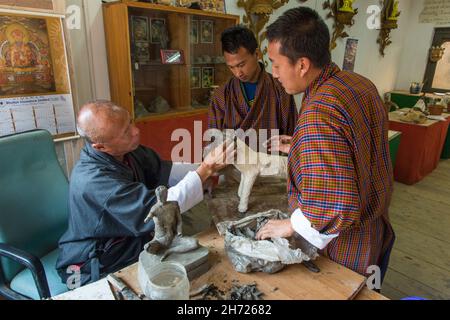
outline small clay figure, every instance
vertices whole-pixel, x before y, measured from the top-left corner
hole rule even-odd
[[[144,221],[145,223],[153,218],[155,225],[155,233],[154,237],[149,244],[147,251],[151,253],[156,254],[163,249],[170,247],[175,236],[177,235],[181,235],[182,231],[182,225],[180,209],[177,201],[167,201],[168,192],[166,186],[159,186],[155,191],[157,202],[151,209],[148,215]]]

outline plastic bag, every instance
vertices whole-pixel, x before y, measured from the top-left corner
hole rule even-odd
[[[317,252],[309,250],[310,256],[306,254],[300,249],[291,249],[288,239],[282,238],[274,238],[270,240],[255,240],[255,236],[259,229],[270,219],[286,219],[290,217],[286,214],[278,210],[271,210],[256,214],[246,217],[238,221],[228,221],[219,223],[217,227],[219,230],[225,230],[225,250],[227,255],[236,271],[243,273],[247,273],[255,271],[260,271],[268,273],[274,273],[282,269],[287,265],[309,261],[317,257]]]

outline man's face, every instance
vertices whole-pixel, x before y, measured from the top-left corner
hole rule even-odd
[[[100,144],[104,147],[102,151],[107,153],[113,156],[122,156],[134,150],[139,146],[140,142],[140,137],[139,130],[131,121],[130,117],[128,112],[124,112],[117,114],[114,118],[108,117],[104,117],[102,121],[108,121],[109,132],[108,136],[112,137],[107,142]]]
[[[301,76],[300,69],[300,58],[294,66],[290,61],[289,58],[279,53],[280,48],[281,46],[280,42],[270,42],[268,46],[268,52],[269,58],[272,63],[272,74],[274,78],[278,79],[288,94],[297,94],[305,91],[307,86],[305,79]]]
[[[235,54],[224,52],[224,57],[227,65],[233,74],[238,79],[243,82],[257,82],[260,68],[258,61],[258,50],[253,55],[246,49],[241,46]]]

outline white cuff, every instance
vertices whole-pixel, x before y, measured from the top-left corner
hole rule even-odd
[[[191,171],[176,185],[168,189],[168,194],[167,201],[177,201],[179,205],[181,213],[183,213],[187,211],[203,200],[203,185],[201,180],[199,176],[195,171]]]
[[[307,218],[305,217],[300,209],[296,209],[291,216],[291,223],[294,230],[299,234],[306,240],[316,247],[321,250],[325,248],[328,244],[332,240],[338,236],[339,234],[326,235],[322,234],[311,226],[311,224]]]
[[[169,178],[168,183],[170,187],[174,186],[186,176],[188,172],[193,171],[195,171],[199,166],[199,164],[179,163],[173,163],[172,166]]]

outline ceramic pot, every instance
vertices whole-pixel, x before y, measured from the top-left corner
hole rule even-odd
[[[442,105],[429,105],[428,108],[430,115],[440,115],[442,114],[444,110],[444,106]]]

